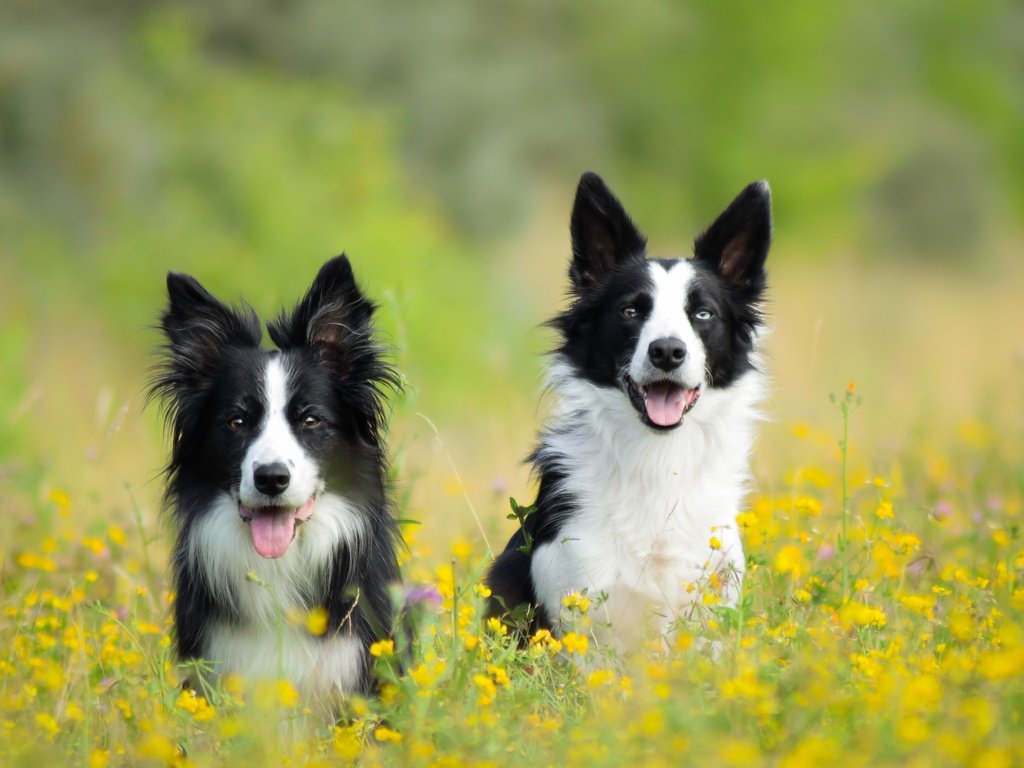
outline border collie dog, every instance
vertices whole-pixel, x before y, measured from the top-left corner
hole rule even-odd
[[[764,181],[748,185],[695,243],[694,258],[647,258],[646,240],[601,178],[588,172],[580,180],[571,219],[570,306],[549,323],[561,336],[550,362],[548,381],[554,400],[553,413],[530,460],[540,483],[534,507],[490,570],[487,583],[505,611],[524,603],[537,606],[539,623],[557,630],[568,626],[561,601],[570,592],[583,592],[597,605],[597,618],[609,624],[614,646],[633,647],[644,629],[670,633],[677,621],[689,619],[704,590],[714,590],[727,605],[738,600],[745,561],[735,519],[745,493],[758,404],[767,390],[757,347],[762,330],[761,302],[766,285],[765,262],[771,239],[770,191]]]
[[[246,305],[232,309],[216,299],[189,275],[168,274],[169,305],[160,320],[166,342],[150,395],[162,398],[172,439],[165,497],[178,531],[172,561],[175,602],[175,641],[179,660],[207,659],[218,672],[290,679],[303,692],[319,700],[371,689],[368,645],[392,631],[391,583],[398,581],[396,524],[387,497],[383,390],[397,385],[394,372],[382,359],[370,325],[375,306],[361,293],[345,255],[327,261],[297,307],[267,325],[275,350],[261,348],[262,327],[254,311]],[[315,609],[326,611],[326,631],[318,635],[307,630],[305,619]]]

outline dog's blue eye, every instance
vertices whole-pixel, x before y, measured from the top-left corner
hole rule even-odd
[[[710,311],[706,310],[701,310],[694,314],[695,319],[702,321],[706,321],[711,319],[713,315]]]
[[[632,319],[637,317],[639,313],[635,307],[631,306],[627,306],[621,309],[621,315],[625,318]]]

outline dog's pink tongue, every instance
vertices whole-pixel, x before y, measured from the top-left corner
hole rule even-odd
[[[664,427],[677,425],[682,418],[686,403],[686,392],[682,387],[665,382],[660,382],[651,385],[647,388],[644,401],[647,415],[653,424]]]
[[[297,523],[306,521],[312,516],[316,498],[312,497],[297,509],[268,508],[262,509],[251,509],[240,507],[240,514],[249,521],[254,547],[260,555],[266,558],[278,558],[284,555],[295,536]]]
[[[295,533],[296,519],[293,510],[253,510],[250,526],[253,543],[256,550],[260,555],[266,558],[278,558],[284,555],[292,541]]]

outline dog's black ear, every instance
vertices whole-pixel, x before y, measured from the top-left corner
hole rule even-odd
[[[209,390],[210,375],[228,347],[259,347],[263,332],[255,312],[248,306],[232,309],[219,302],[193,278],[185,274],[169,273],[167,277],[168,305],[160,319],[160,327],[166,339],[159,362],[152,371],[147,402],[157,399],[163,400],[165,417],[172,428],[175,455],[181,450],[183,435],[190,430],[185,426],[188,415],[199,411],[191,405],[198,405]]]
[[[392,367],[383,359],[382,352],[376,341],[372,321],[376,306],[360,290],[347,257],[343,254],[325,262],[305,295],[290,314],[284,312],[268,326],[270,337],[281,350],[310,347],[319,361],[329,367],[335,376],[339,395],[351,413],[362,414],[350,426],[352,433],[371,445],[378,445],[379,431],[385,421],[383,389],[400,389],[399,379]]]
[[[570,277],[573,289],[578,292],[595,284],[616,265],[629,258],[642,255],[646,247],[646,239],[637,229],[619,201],[597,174],[587,172],[580,178],[571,218],[571,236],[573,256],[570,268]]]
[[[168,306],[162,315],[160,325],[168,341],[165,348],[168,372],[176,374],[179,384],[193,383],[208,372],[227,347],[259,347],[263,332],[255,312],[246,305],[234,310],[217,300],[199,282],[189,275],[170,272],[167,277]]]
[[[766,279],[764,265],[771,243],[771,195],[769,185],[763,181],[757,181],[747,186],[718,217],[708,230],[695,240],[695,259],[717,271],[736,292],[750,301],[757,301],[764,289]]]
[[[375,306],[359,289],[348,258],[343,254],[328,261],[323,265],[306,294],[290,315],[283,313],[268,326],[271,338],[279,348],[285,349],[307,345],[317,347],[330,362],[342,357],[345,349],[368,340],[372,332],[371,321]]]

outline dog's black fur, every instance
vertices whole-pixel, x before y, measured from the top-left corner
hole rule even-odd
[[[230,554],[223,563],[209,562],[218,553],[194,538],[206,520],[228,503],[238,504],[244,456],[263,427],[267,405],[262,383],[270,360],[277,360],[288,372],[289,424],[302,456],[318,469],[321,491],[342,498],[358,521],[360,536],[341,536],[316,550],[330,553],[303,565],[309,569],[293,588],[300,610],[327,609],[328,631],[318,640],[322,643],[340,633],[357,637],[363,649],[392,631],[393,609],[389,586],[398,581],[397,528],[388,497],[388,465],[383,433],[385,426],[385,391],[397,387],[398,380],[375,341],[371,322],[375,306],[359,289],[345,255],[327,261],[297,307],[267,325],[276,350],[261,348],[262,328],[255,312],[247,304],[234,309],[218,301],[190,276],[172,273],[167,278],[169,304],[159,323],[166,340],[149,395],[162,400],[172,443],[166,474],[165,502],[173,517],[176,539],[172,557],[176,652],[181,661],[210,657],[211,630],[273,633],[264,616],[254,615],[244,593],[263,588],[249,581],[238,565],[253,560],[252,552]],[[363,691],[371,688],[370,657],[364,651],[358,681],[338,686]],[[243,518],[224,521],[231,531],[238,525],[239,547],[251,547]],[[277,560],[256,559],[273,578],[288,579]],[[299,550],[304,535],[324,534],[306,523],[296,533],[291,547]],[[224,583],[211,583],[211,573],[225,574]],[[303,418],[316,420],[315,428],[303,428]]]

